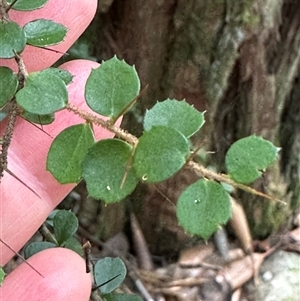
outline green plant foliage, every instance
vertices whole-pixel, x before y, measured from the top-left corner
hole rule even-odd
[[[46,72],[34,72],[29,75],[26,79],[26,86],[22,89],[16,93],[16,100],[19,105],[27,111],[34,114],[40,115],[44,115],[53,113],[65,107],[68,101],[68,95],[65,83],[61,78],[53,74],[50,74]]]
[[[54,234],[56,238],[59,245],[62,246],[78,229],[78,221],[76,217],[72,212],[65,210],[59,210],[55,215],[53,219],[53,226]]]
[[[15,56],[15,52],[20,54],[23,50],[25,46],[26,42],[26,37],[24,31],[17,23],[13,22],[0,22],[0,58],[12,58]]]
[[[76,238],[72,236],[64,243],[64,247],[69,249],[75,252],[79,255],[83,257],[84,256],[84,252],[80,243]]]
[[[72,82],[73,76],[71,73],[66,70],[63,69],[50,67],[43,70],[41,72],[55,75],[59,77],[64,81],[65,85],[67,85]]]
[[[58,209],[56,209],[52,211],[48,217],[47,216],[46,223],[49,224],[52,228],[53,226],[53,220],[55,216],[57,213],[57,212],[61,211]]]
[[[65,37],[67,32],[67,28],[61,24],[53,22],[54,21],[43,19],[38,19],[27,23],[24,27],[24,31],[27,38],[27,44],[40,47],[46,46],[55,45],[63,41]]]
[[[33,242],[28,245],[25,249],[24,255],[25,259],[27,259],[37,253],[43,250],[50,248],[56,247],[56,244],[55,244],[51,242],[43,241],[39,241],[37,242]]]
[[[0,288],[4,280],[6,274],[5,273],[2,267],[0,265]]]
[[[137,184],[138,180],[134,172],[130,167],[130,163],[132,159],[132,153],[133,151],[131,146],[123,141],[118,139],[106,139],[98,142],[90,148],[83,162],[83,177],[86,182],[89,195],[97,199],[103,200],[107,203],[117,202],[123,199],[133,191]],[[126,172],[126,179],[123,186],[121,186],[125,174]]]
[[[221,185],[215,182],[201,179],[185,189],[180,196],[177,205],[177,217],[180,225],[189,233],[201,236],[203,239],[207,240],[221,225],[226,223],[231,216],[231,206],[229,194],[224,189]]]
[[[145,131],[149,131],[153,126],[157,126],[161,125],[169,127],[177,130],[181,133],[188,138],[197,132],[201,128],[204,123],[204,113],[199,112],[192,106],[188,104],[185,100],[181,101],[168,99],[161,102],[157,102],[155,106],[146,112],[144,120],[144,127]]]
[[[189,155],[189,143],[185,136],[176,130],[165,126],[155,126],[143,134],[139,140],[134,156],[134,168],[138,177],[148,182],[160,182],[169,178],[181,169]]]
[[[96,69],[93,69],[87,81],[85,89],[85,99],[90,108],[96,112],[104,116],[108,116],[114,118],[119,116],[120,114],[139,93],[140,83],[137,72],[134,67],[128,65],[124,60],[119,60],[115,55],[113,58],[107,61],[103,62],[101,66]]]
[[[33,123],[39,124],[42,125],[47,125],[52,123],[55,119],[55,118],[54,114],[40,115],[34,114],[24,111],[23,111],[21,116],[27,120]]]
[[[93,135],[92,130],[89,124],[79,124],[67,128],[60,133],[54,140],[51,145],[50,149],[48,153],[46,166],[47,170],[51,172],[54,177],[62,184],[69,183],[78,183],[82,176],[82,163],[87,151],[94,143],[94,139]]]
[[[100,287],[100,290],[102,294],[108,294],[110,293],[119,287],[125,278],[126,274],[126,267],[122,260],[118,258],[105,257],[97,262],[94,268],[94,274],[96,285],[98,286],[115,277],[115,279]],[[117,277],[115,276],[117,276],[117,275],[121,275]]]
[[[18,82],[17,75],[13,73],[13,72],[10,68],[6,67],[0,67],[0,92],[1,90],[0,97],[0,108],[4,106],[9,100],[11,100],[14,95],[16,91],[18,86]]]
[[[265,140],[261,137],[253,135],[248,137],[241,139],[232,144],[228,151],[226,155],[225,162],[227,170],[230,176],[236,181],[244,184],[248,184],[254,181],[260,177],[262,172],[273,163],[276,161],[280,148],[275,147],[270,141]]]
[[[43,7],[48,0],[18,0],[13,6],[12,8],[15,10],[25,11],[29,11],[37,9]],[[14,1],[12,0],[6,0],[7,4],[11,5],[10,4]]]
[[[113,293],[103,296],[106,301],[142,301],[142,300],[139,296],[131,294]]]

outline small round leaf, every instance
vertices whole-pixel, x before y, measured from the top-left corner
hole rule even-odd
[[[104,116],[108,116],[114,118],[120,114],[139,93],[140,83],[137,73],[134,66],[133,67],[127,64],[124,60],[119,60],[115,55],[113,58],[103,63],[97,69],[93,69],[87,81],[85,89],[85,99],[90,108],[96,112]]]
[[[89,195],[97,199],[103,200],[107,203],[112,203],[120,201],[130,194],[137,185],[138,181],[134,172],[129,165],[132,159],[132,147],[128,144],[118,139],[106,139],[98,142],[90,148],[83,162],[83,177],[86,182]],[[126,173],[126,178],[122,187],[122,182],[124,177]]]
[[[189,233],[201,236],[202,238],[206,240],[218,229],[220,225],[225,224],[231,216],[231,207],[230,198],[228,194],[221,185],[215,182],[202,179],[184,189],[177,202],[177,217],[180,225]]]
[[[25,259],[27,259],[37,253],[43,250],[50,248],[56,247],[56,244],[55,244],[51,242],[44,241],[40,241],[38,242],[33,242],[28,245],[25,249],[24,255]]]
[[[153,126],[157,126],[161,125],[170,127],[177,130],[183,134],[184,136],[189,137],[196,133],[200,129],[204,123],[204,113],[199,112],[192,106],[188,104],[185,100],[181,101],[168,99],[161,102],[157,102],[155,106],[146,112],[144,120],[144,127],[145,131],[149,131]]]
[[[4,106],[9,100],[11,100],[14,95],[16,91],[18,86],[18,82],[17,75],[13,73],[13,72],[10,68],[6,67],[0,67],[0,92],[1,90],[0,97],[0,108]]]
[[[26,79],[26,86],[22,89],[16,93],[16,97],[17,103],[27,111],[34,114],[40,115],[44,115],[53,113],[65,107],[68,101],[68,95],[65,83],[61,78],[53,74],[50,74],[46,72],[34,72],[29,75]]]
[[[66,27],[62,24],[56,23],[51,20],[42,19],[38,19],[27,23],[24,27],[24,31],[27,38],[27,44],[35,46],[43,47],[44,46],[55,45],[63,41],[66,35],[67,31]]]
[[[17,23],[13,22],[0,22],[0,58],[12,58],[15,56],[15,52],[20,54],[23,50],[25,46],[26,42],[26,38],[25,34],[23,30]]]
[[[189,144],[187,139],[181,133],[174,129],[163,126],[156,126],[142,135],[137,146],[134,157],[134,168],[139,178],[149,182],[160,182],[169,178],[181,169],[189,155]]]
[[[94,143],[94,139],[93,134],[91,128],[89,124],[79,124],[67,128],[60,133],[54,140],[51,145],[47,158],[47,163],[46,167],[52,174],[61,184],[72,183],[76,183],[80,181],[82,176],[82,163],[86,154],[88,150]]]
[[[232,144],[228,151],[226,155],[225,162],[228,173],[234,180],[240,183],[248,184],[254,181],[260,177],[262,172],[273,163],[276,161],[278,154],[279,148],[275,147],[272,143],[257,136],[254,135],[241,139]]]
[[[15,10],[24,11],[29,11],[37,9],[43,7],[48,0],[18,0],[13,6],[12,8]],[[15,0],[6,0],[7,4],[9,5]]]
[[[102,294],[108,294],[110,293],[119,287],[125,278],[126,274],[126,267],[122,260],[119,258],[115,258],[107,257],[102,259],[97,262],[94,268],[94,274],[96,285],[98,286],[115,277],[117,277],[115,279],[100,287],[100,290]]]
[[[64,244],[72,235],[74,235],[78,228],[78,221],[76,217],[72,212],[65,210],[59,210],[54,217],[53,222],[53,228],[55,237],[57,241],[60,246]]]

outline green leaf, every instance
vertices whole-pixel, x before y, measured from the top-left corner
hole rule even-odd
[[[177,130],[183,134],[184,136],[189,137],[196,133],[200,129],[204,123],[204,113],[199,112],[192,106],[185,102],[185,100],[181,101],[168,99],[161,102],[157,102],[155,106],[146,112],[144,120],[144,127],[145,131],[149,131],[153,126],[157,126],[161,125],[169,127]]]
[[[55,216],[57,213],[57,212],[61,211],[58,209],[56,209],[52,211],[48,217],[47,216],[46,222],[53,227],[53,220]]]
[[[100,290],[102,294],[108,294],[119,287],[125,278],[126,274],[126,269],[125,265],[121,259],[120,258],[116,258],[106,257],[107,258],[100,259],[96,264],[94,268],[94,274],[96,285],[98,286],[115,277],[115,279],[100,287]],[[116,276],[118,275],[121,275],[117,277]]]
[[[90,108],[96,112],[104,116],[108,116],[113,118],[117,117],[134,98],[138,95],[140,87],[140,82],[135,67],[130,66],[123,60],[119,60],[115,55],[113,58],[103,63],[97,69],[93,69],[87,81],[85,89],[85,99]]]
[[[13,72],[10,68],[6,67],[0,67],[0,92],[1,90],[0,97],[0,108],[4,106],[9,100],[11,100],[15,93],[17,89],[18,85],[18,80],[17,75],[13,73]]]
[[[104,297],[106,300],[107,301],[142,301],[142,300],[139,296],[131,294],[116,293],[112,293],[104,296]]]
[[[134,168],[138,176],[145,181],[152,182],[160,182],[169,178],[181,169],[189,155],[189,145],[188,141],[181,133],[174,129],[163,126],[156,126],[142,135],[137,146],[134,157]]]
[[[257,136],[254,135],[241,139],[232,144],[228,151],[226,155],[225,162],[228,173],[235,181],[245,184],[248,184],[254,181],[260,177],[262,172],[273,163],[275,162],[278,156],[279,148],[275,147],[272,143]]]
[[[231,206],[229,194],[224,189],[221,185],[215,182],[202,179],[187,187],[181,194],[177,203],[177,216],[179,223],[187,232],[201,236],[206,241],[221,225],[226,223],[231,216]]]
[[[46,72],[34,72],[29,75],[26,79],[26,86],[22,89],[16,93],[16,97],[17,103],[27,111],[31,113],[39,115],[43,115],[50,114],[56,111],[60,110],[65,107],[68,101],[68,95],[67,91],[66,86],[62,79],[54,74],[50,74]]]
[[[6,274],[1,266],[0,267],[0,288],[4,280]]]
[[[53,221],[53,224],[54,234],[60,246],[64,244],[72,235],[74,235],[78,228],[78,221],[76,217],[72,212],[65,210],[61,210],[55,214]]]
[[[76,238],[72,236],[64,243],[64,247],[69,249],[75,252],[81,256],[83,257],[84,256],[84,252],[80,243]]]
[[[37,253],[43,250],[51,248],[56,247],[56,244],[55,244],[51,242],[44,241],[41,241],[37,242],[33,242],[28,245],[25,249],[24,256],[25,254],[25,259],[27,259]]]
[[[67,32],[67,28],[62,24],[56,23],[51,20],[42,19],[38,19],[27,23],[24,27],[24,31],[27,38],[27,44],[40,47],[52,45],[55,45],[63,41],[65,37]]]
[[[83,177],[86,182],[89,195],[97,199],[103,200],[107,203],[117,202],[123,199],[131,193],[137,185],[138,181],[134,172],[129,165],[132,159],[132,153],[133,151],[131,146],[123,141],[118,139],[106,139],[98,142],[90,148],[83,162]],[[127,174],[123,187],[121,187],[122,181],[126,172]]]
[[[13,6],[12,8],[15,10],[24,11],[29,11],[37,9],[43,7],[48,0],[18,0]],[[7,4],[11,5],[10,4],[14,1],[12,0],[6,0]]]
[[[79,124],[67,128],[60,133],[54,140],[51,145],[50,149],[48,153],[46,166],[47,170],[51,172],[54,177],[62,184],[71,183],[76,183],[80,181],[82,176],[82,163],[85,156],[88,150],[94,143],[94,139],[93,135],[92,130],[89,124]]]
[[[59,77],[64,81],[65,85],[67,85],[72,82],[73,76],[71,73],[66,70],[63,69],[50,67],[50,68],[43,69],[41,72],[55,75]]]
[[[55,119],[55,118],[54,114],[40,115],[30,113],[26,111],[23,111],[22,113],[22,117],[31,122],[34,123],[42,125],[47,125],[52,123]]]
[[[7,23],[2,21],[1,23],[0,21],[0,58],[12,58],[15,56],[15,52],[20,54],[23,50],[25,46],[26,42],[26,38],[25,34],[23,30],[17,23],[13,22],[7,22]]]

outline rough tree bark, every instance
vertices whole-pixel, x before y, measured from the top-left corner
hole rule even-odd
[[[224,171],[224,156],[230,145],[238,139],[253,134],[259,135],[282,147],[280,162],[271,167],[262,179],[253,184],[255,188],[287,201],[287,206],[282,206],[238,191],[238,196],[244,206],[254,236],[262,238],[279,229],[288,225],[291,214],[300,204],[300,90],[299,82],[300,74],[300,2],[287,0],[278,1],[266,0],[221,1],[171,0],[142,1],[138,0],[99,0],[99,10],[90,31],[94,38],[93,54],[100,60],[109,58],[116,54],[131,64],[135,64],[143,85],[149,84],[147,94],[138,104],[135,112],[128,115],[124,125],[136,134],[141,134],[141,126],[137,121],[136,115],[142,115],[146,108],[153,106],[157,100],[168,98],[185,99],[201,110],[207,110],[206,117],[207,121],[202,135],[195,139],[196,144],[205,137],[209,139],[210,144],[207,148],[215,150],[215,154],[210,156],[209,164],[216,166],[219,171]],[[139,216],[149,242],[160,244],[163,239],[171,239],[165,232],[170,232],[177,241],[177,248],[183,247],[177,240],[186,243],[186,237],[174,221],[174,208],[155,190],[146,196]],[[194,181],[196,176],[183,172],[174,179],[158,187],[173,202],[184,184],[178,184],[178,179],[183,178],[185,183]],[[120,214],[124,211],[123,205],[119,205]],[[159,252],[161,248],[157,246],[153,249]]]

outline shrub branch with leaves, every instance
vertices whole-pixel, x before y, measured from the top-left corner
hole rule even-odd
[[[65,39],[67,28],[50,20],[40,19],[29,22],[22,27],[9,19],[9,9],[34,10],[44,5],[47,0],[25,1],[6,1],[0,0],[0,9],[2,20],[0,24],[0,58],[14,58],[18,65],[18,74],[6,67],[0,67],[0,86],[5,88],[0,98],[0,107],[6,108],[8,121],[5,132],[2,138],[0,160],[0,177],[5,171],[18,179],[9,169],[7,157],[17,115],[38,126],[52,123],[55,119],[55,113],[65,109],[80,116],[84,123],[65,128],[53,141],[48,154],[46,167],[60,184],[77,183],[84,178],[90,196],[108,203],[119,202],[132,193],[139,182],[156,183],[166,180],[183,168],[193,169],[199,176],[200,180],[184,189],[177,202],[177,216],[179,224],[188,232],[201,237],[206,240],[222,225],[226,224],[231,216],[231,203],[230,196],[220,183],[226,183],[238,188],[274,201],[279,201],[272,197],[247,186],[258,178],[277,158],[279,149],[261,137],[253,136],[244,138],[234,143],[227,152],[225,160],[228,175],[220,174],[212,171],[194,161],[195,153],[191,148],[190,138],[201,129],[205,121],[203,112],[199,112],[183,100],[167,99],[158,103],[145,113],[143,124],[144,131],[141,137],[137,138],[116,125],[116,121],[133,107],[140,94],[140,81],[135,68],[115,56],[91,71],[85,86],[85,99],[88,106],[96,113],[110,118],[107,120],[78,108],[68,100],[67,85],[72,82],[72,74],[62,69],[50,68],[35,72],[28,73],[22,58],[22,53],[26,46],[47,47],[57,44]],[[117,138],[95,141],[93,126],[99,125],[115,134]],[[61,245],[67,238],[62,236],[66,232],[58,233],[64,227],[56,227],[57,244]]]

